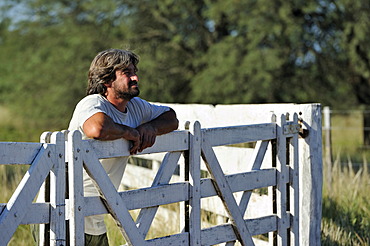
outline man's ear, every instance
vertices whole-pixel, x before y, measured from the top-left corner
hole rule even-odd
[[[115,71],[115,77],[114,75],[110,82],[104,83],[104,84],[106,87],[107,88],[113,87],[112,86],[113,81],[115,81],[117,77],[117,71]]]

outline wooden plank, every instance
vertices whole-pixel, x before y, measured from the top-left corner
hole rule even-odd
[[[236,144],[242,143],[253,142],[261,140],[268,140],[276,138],[276,123],[266,123],[264,124],[246,125],[242,126],[224,127],[206,129],[202,129],[203,138],[207,139],[211,146],[216,146]]]
[[[188,131],[175,131],[164,135],[157,136],[155,144],[151,147],[146,149],[137,155],[151,153],[165,152],[182,151],[188,149]],[[111,141],[85,140],[83,140],[89,142],[91,146],[90,149],[94,150],[99,159],[117,157],[128,156],[130,155],[129,150],[130,145],[129,141],[122,139]]]
[[[264,157],[266,153],[269,141],[257,141],[253,154],[250,161],[251,162],[249,166],[251,170],[257,170],[261,168]],[[251,197],[252,195],[252,191],[248,190],[249,191],[244,191],[238,205],[241,212],[244,218],[245,213]],[[227,242],[226,246],[234,246],[236,242],[237,241],[231,241]]]
[[[32,163],[30,168],[24,176],[2,212],[0,216],[0,237],[4,243],[8,243],[20,223],[25,215],[29,210],[29,206],[30,206],[38,191],[49,172],[53,164],[51,158],[52,154],[54,150],[53,146],[47,145],[45,144],[41,149]]]
[[[50,207],[49,203],[31,203],[28,210],[33,212],[26,213],[22,219],[20,223],[21,224],[25,225],[26,224],[42,224],[49,223],[50,219]],[[3,211],[4,207],[5,209],[7,205],[6,203],[4,204],[0,204],[0,211]]]
[[[138,230],[129,212],[125,203],[118,193],[101,164],[100,163],[98,158],[92,150],[87,153],[87,149],[91,150],[91,147],[88,142],[84,143],[88,146],[84,146],[84,166],[86,171],[91,178],[111,215],[115,220],[118,226],[129,245],[146,245],[144,239]]]
[[[180,157],[181,152],[169,152],[165,157],[160,167],[154,180],[153,179],[152,188],[159,185],[168,184],[177,166],[177,163]],[[145,238],[150,228],[152,222],[158,209],[158,205],[154,207],[146,208],[141,209],[141,210],[136,221],[139,230],[143,237]]]
[[[300,199],[299,203],[300,209],[299,216],[300,214],[300,245],[319,245],[321,238],[322,199],[323,172],[322,159],[322,133],[321,110],[321,104],[304,104],[302,105],[297,105],[298,110],[295,111],[300,113],[299,117],[302,118],[302,122],[303,128],[308,130],[309,134],[306,138],[297,140],[299,141],[299,159],[300,167],[299,172],[301,184],[300,187]]]
[[[253,152],[252,148],[233,147],[225,146],[218,146],[213,148],[215,153],[218,158],[223,170],[226,174],[230,174],[238,172],[245,169],[245,162],[249,162]],[[157,161],[162,161],[163,157],[164,157],[164,153],[152,153],[154,154],[149,154],[137,156],[134,158]],[[201,159],[201,170],[207,170],[205,165]],[[183,164],[185,159],[181,157],[178,164]],[[268,158],[265,158],[264,161],[268,161]]]
[[[200,122],[196,121],[193,125],[190,134],[189,161],[189,179],[190,187],[189,191],[191,195],[189,202],[189,227],[190,239],[189,246],[199,246],[201,243],[201,233],[200,235],[201,227],[201,186],[200,182],[201,174],[200,169],[201,151],[202,135]]]
[[[30,143],[10,142],[0,142],[0,165],[4,164],[8,165],[25,164],[31,164],[39,152],[42,147],[42,143]]]
[[[128,187],[132,189],[144,188],[151,187],[152,181],[153,183],[154,174],[153,170],[148,168],[138,166],[130,164],[127,164],[123,178],[121,182],[121,187]],[[182,182],[181,181],[180,176],[174,175],[171,178],[170,183]],[[140,172],[140,176],[136,175]]]
[[[188,188],[189,190],[189,184],[185,182],[181,183],[176,183],[168,185],[163,185],[151,188],[145,188],[134,190],[119,192],[119,194],[126,203],[127,209],[131,210],[163,205],[185,201],[189,199]],[[100,197],[84,197],[84,215],[87,216],[99,214],[104,214],[108,212]]]
[[[257,189],[270,186],[276,185],[276,171],[273,167],[269,169],[255,170],[253,171],[225,176],[225,180],[226,179],[230,187],[232,192],[237,192],[241,191]],[[201,179],[201,197],[203,198],[217,195],[217,192],[214,187],[211,179]]]
[[[277,135],[277,166],[276,164],[277,174],[276,199],[277,215],[279,217],[278,221],[277,240],[277,246],[283,246],[288,245],[288,241],[287,228],[290,226],[287,214],[287,195],[286,186],[289,176],[287,165],[287,152],[286,137],[283,132],[283,128],[286,123],[286,116],[282,114],[279,122],[278,120]]]
[[[145,188],[120,192],[119,193],[122,199],[126,201],[126,205],[129,210],[144,208],[148,207],[157,206],[185,201],[189,199],[188,192],[187,194],[189,183],[184,182],[182,183],[175,183],[167,185],[163,185],[151,188]],[[87,216],[108,213],[100,197],[84,197],[84,215]],[[210,179],[202,179],[202,185],[205,180],[207,185],[201,186],[202,198],[216,196],[217,194],[212,184]],[[253,189],[257,186],[252,187],[247,184],[250,176],[246,176],[245,179],[237,181],[234,185],[247,182],[246,186],[243,188],[233,189],[233,193],[245,189]],[[262,170],[262,172],[266,172],[270,174],[267,176],[260,176],[262,180],[271,178],[276,181],[276,173],[275,169],[270,169],[268,170]],[[202,201],[202,209],[217,212],[213,207],[205,206]],[[145,196],[145,200],[141,198]],[[240,188],[240,185],[236,186]],[[69,219],[68,215],[66,219]],[[221,213],[225,215],[227,214]]]
[[[65,151],[65,135],[61,132],[54,132],[51,136],[51,143],[55,144],[56,148],[55,152],[53,156],[54,160],[54,165],[50,173],[50,204],[51,208],[50,213],[50,245],[57,246],[61,246],[66,245],[65,210],[65,186],[66,180],[65,171],[65,161],[64,157]]]
[[[203,138],[202,152],[203,158],[206,162],[207,166],[214,181],[215,188],[218,192],[218,194],[222,200],[224,204],[225,208],[228,212],[233,225],[234,230],[237,237],[240,242],[245,245],[254,245],[251,236],[245,223],[244,222],[243,217],[234,198],[230,187],[220,167],[216,157],[212,149],[208,143],[209,139]]]
[[[68,157],[68,167],[69,189],[69,212],[70,218],[69,222],[70,240],[70,246],[77,246],[84,245],[84,208],[83,199],[84,195],[83,186],[83,161],[82,136],[79,131],[72,131],[68,133],[68,143],[67,147]]]
[[[41,187],[40,188],[39,194],[36,200],[39,202],[45,202],[49,203],[50,201],[50,174],[44,181]],[[39,241],[38,245],[41,246],[48,245],[50,240],[49,241],[50,229],[50,220],[48,223],[39,225]],[[40,143],[50,143],[52,132],[48,131],[41,133],[40,139]]]
[[[201,245],[214,245],[233,240],[237,240],[233,228],[231,224],[226,224],[204,229],[202,230],[201,235]],[[250,230],[251,235],[258,235],[266,233],[270,231],[273,231],[277,229],[276,224],[278,219],[276,215],[266,216],[261,218],[244,220],[246,224]],[[254,243],[251,244],[254,245]],[[248,245],[250,244],[245,244]]]
[[[250,170],[257,170],[261,168],[263,160],[265,156],[269,142],[270,141],[258,141],[256,144],[253,154],[251,158],[249,168],[250,166]]]
[[[291,236],[290,234],[291,245],[299,246],[299,207],[300,209],[299,202],[299,187],[300,189],[299,180],[299,153],[298,138],[298,134],[294,134],[290,142],[289,149],[290,157],[289,155],[290,160],[289,164],[290,164],[290,198],[291,230]],[[298,123],[298,115],[294,113],[293,120],[294,123]]]
[[[189,233],[180,233],[178,234],[170,235],[166,237],[163,237],[150,240],[147,241],[148,246],[188,246],[189,244]]]
[[[255,147],[255,150],[251,159],[251,162],[253,164],[248,166],[252,169],[250,170],[257,170],[261,168],[263,160],[267,150],[268,145],[269,141],[258,141]],[[243,214],[244,214],[247,208],[252,192],[249,189],[248,191],[244,191],[241,199],[238,206],[242,213]],[[260,179],[255,180],[258,182],[259,180]]]
[[[272,206],[267,195],[261,195],[252,192],[249,204],[245,213],[244,219],[251,218],[256,218],[264,216],[273,214],[272,210]],[[202,210],[211,212],[216,215],[219,215],[223,217],[228,217],[228,213],[225,210],[222,201],[217,197],[210,197],[206,198],[203,198],[201,202],[202,206]],[[241,193],[234,193],[237,202],[240,200],[243,194]]]

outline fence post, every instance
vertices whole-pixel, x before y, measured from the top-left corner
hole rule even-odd
[[[304,128],[308,130],[308,135],[304,138],[299,139],[299,150],[300,176],[299,180],[300,186],[300,212],[299,210],[300,218],[300,245],[311,245],[320,246],[321,242],[321,229],[322,207],[322,183],[323,179],[322,166],[322,131],[321,104],[308,104],[306,105],[300,105],[299,110],[300,120]]]
[[[189,231],[188,227],[189,223],[189,219],[188,206],[189,202],[187,201],[183,201],[185,202],[180,202],[180,206],[179,210],[180,214],[179,218],[180,222],[179,221],[180,231],[187,232]],[[189,179],[189,150],[187,150],[183,152],[184,158],[184,162],[180,162],[179,167],[179,169],[181,181],[188,181]],[[184,129],[188,131],[189,131],[190,127],[190,122],[186,121],[184,125]]]
[[[331,116],[330,107],[327,106],[323,108],[324,123],[324,127],[323,129],[325,132],[325,156],[326,174],[326,179],[329,190],[331,188],[332,178],[332,151],[331,144],[332,146],[331,137]]]
[[[287,229],[289,226],[289,222],[287,212],[287,182],[289,178],[289,174],[287,166],[287,150],[286,137],[283,131],[284,126],[287,120],[285,115],[281,115],[280,121],[278,121],[277,130],[277,157],[276,161],[277,177],[276,196],[277,210],[278,221],[277,226],[277,245],[281,246],[288,245],[288,233]]]
[[[291,231],[291,245],[299,246],[299,225],[300,221],[299,206],[300,208],[299,199],[299,192],[300,188],[299,179],[299,152],[298,137],[298,133],[295,133],[292,137],[289,142],[289,155],[290,177],[290,187],[289,191],[290,197],[290,212],[292,216]],[[293,120],[294,124],[298,124],[298,116],[296,112],[293,116]]]
[[[271,204],[273,213],[275,214],[277,213],[276,200],[276,187],[274,186],[269,186],[268,189],[268,196],[270,204]],[[270,141],[271,151],[272,158],[271,167],[276,168],[276,162],[277,148],[276,139],[274,139]],[[270,246],[275,245],[276,245],[276,241],[277,235],[276,231],[273,231],[268,233],[268,241]],[[277,123],[277,118],[276,114],[272,111],[271,118],[271,122],[273,123]]]
[[[38,237],[38,242],[39,246],[45,246],[49,245],[50,239],[50,224],[38,224],[40,225],[35,225],[35,227],[39,226]],[[39,195],[37,199],[38,202],[43,202],[41,203],[50,202],[50,176],[48,175],[47,177],[40,188]],[[41,136],[40,137],[40,143],[50,143],[50,140],[52,132],[43,132]]]
[[[56,151],[54,156],[55,160],[54,166],[50,173],[50,203],[51,207],[50,218],[50,245],[58,246],[62,246],[66,245],[65,220],[65,186],[66,182],[65,175],[65,138],[63,132],[54,132],[51,136],[51,143],[56,145]]]
[[[83,201],[84,196],[83,185],[83,174],[82,143],[82,139],[80,131],[73,131],[68,134],[68,143],[67,147],[68,155],[68,168],[69,190],[69,211],[70,217],[69,221],[70,239],[70,246],[77,246],[84,245],[84,224]]]
[[[196,121],[193,125],[192,129],[190,129],[190,133],[189,160],[189,172],[190,194],[189,207],[190,205],[189,218],[189,226],[190,242],[190,246],[201,246],[201,204],[200,177],[201,179],[200,170],[201,144],[202,139],[200,122]]]

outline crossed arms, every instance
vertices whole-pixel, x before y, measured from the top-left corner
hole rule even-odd
[[[83,125],[83,130],[87,137],[99,140],[113,140],[121,138],[131,141],[133,145],[130,150],[130,154],[135,154],[142,151],[146,148],[150,147],[155,143],[156,136],[168,133],[178,128],[178,121],[176,117],[176,113],[171,109],[165,112],[153,120],[134,128],[128,126],[115,123],[109,116],[101,112],[95,114],[85,121]]]

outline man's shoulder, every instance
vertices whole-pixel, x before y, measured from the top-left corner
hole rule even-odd
[[[88,95],[81,99],[78,104],[82,105],[91,104],[98,104],[105,103],[106,99],[105,101],[104,97],[99,94],[91,94],[93,95]]]
[[[128,103],[129,106],[130,104],[137,107],[142,107],[147,104],[150,104],[147,101],[139,97],[135,97],[131,99]]]

